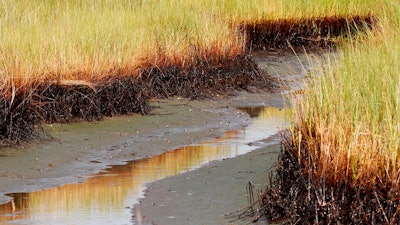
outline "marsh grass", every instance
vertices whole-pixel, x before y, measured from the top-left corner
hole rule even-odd
[[[5,114],[10,114],[14,99],[28,89],[33,89],[43,83],[74,84],[82,84],[95,91],[95,83],[110,79],[126,79],[137,76],[149,68],[190,68],[202,62],[218,65],[245,53],[246,49],[246,38],[237,28],[244,23],[254,24],[258,21],[277,21],[285,19],[294,23],[310,18],[327,17],[376,14],[382,11],[380,4],[385,1],[338,1],[318,0],[272,1],[253,0],[245,1],[223,0],[217,1],[151,0],[131,1],[91,0],[93,1],[71,0],[53,1],[5,0],[0,3],[0,91],[10,109]],[[348,73],[355,69],[348,65]],[[353,55],[346,56],[353,59]]]
[[[362,1],[331,1],[323,0],[317,2],[300,0],[283,2],[279,1],[262,1],[258,0],[242,1],[225,0],[217,1],[149,0],[135,1],[127,0],[119,1],[97,0],[88,1],[74,0],[53,1],[3,0],[0,5],[0,49],[1,55],[0,64],[2,89],[8,89],[12,83],[17,87],[37,81],[50,80],[75,80],[96,81],[108,76],[138,75],[141,68],[150,64],[162,67],[165,64],[186,65],[205,58],[218,61],[221,56],[230,57],[243,53],[243,40],[237,33],[237,24],[247,21],[253,21],[280,18],[296,18],[332,15],[368,14],[373,1],[366,2]]]
[[[294,120],[296,125],[293,129],[293,138],[296,148],[307,148],[319,169],[315,176],[324,178],[332,183],[339,183],[343,181],[353,185],[370,185],[387,180],[396,183],[399,178],[398,172],[400,164],[400,116],[399,105],[400,101],[399,56],[399,40],[394,29],[398,29],[395,20],[400,14],[395,14],[386,25],[382,19],[379,27],[349,42],[347,46],[337,54],[334,64],[330,63],[320,69],[314,78],[314,82],[303,98],[294,104]]]
[[[0,4],[0,94],[1,116],[0,137],[6,139],[15,136],[18,140],[34,134],[34,124],[41,120],[58,121],[70,121],[76,118],[97,119],[104,115],[132,112],[136,108],[140,111],[146,111],[146,101],[151,96],[142,93],[140,88],[153,86],[139,85],[131,78],[140,77],[145,70],[151,75],[148,83],[155,83],[163,92],[165,84],[158,82],[169,70],[176,74],[183,68],[194,70],[197,65],[210,65],[209,74],[220,71],[220,65],[247,53],[247,37],[239,29],[242,24],[254,25],[267,21],[279,23],[283,21],[300,25],[293,30],[302,29],[301,22],[307,20],[313,25],[313,20],[319,18],[346,18],[358,15],[377,15],[378,22],[370,32],[355,36],[350,31],[345,39],[340,39],[345,45],[339,52],[334,64],[329,64],[316,73],[310,89],[306,90],[303,97],[296,96],[291,143],[299,165],[305,165],[305,174],[324,185],[319,191],[330,185],[344,184],[354,187],[365,187],[365,191],[378,186],[399,185],[400,118],[399,43],[400,22],[399,1],[373,0],[364,1],[300,0],[281,1],[249,0],[245,1],[229,0],[142,0],[138,1],[128,0],[63,0],[59,1],[3,0]],[[349,29],[357,26],[364,32],[368,30],[348,20]],[[28,132],[21,133],[19,129],[29,127]],[[221,80],[232,78],[227,72]],[[200,86],[190,83],[190,79],[185,79],[187,85]],[[36,87],[43,87],[38,93],[34,91]],[[118,80],[111,82],[104,84],[104,80]],[[177,75],[175,81],[183,81]],[[51,86],[54,82],[62,86]],[[175,94],[166,92],[165,96]]]
[[[378,21],[371,30],[364,30],[361,35],[349,34],[351,38],[342,40],[345,44],[318,69],[312,71],[308,88],[300,95],[293,95],[293,122],[290,133],[283,135],[282,152],[277,170],[271,177],[271,184],[262,196],[260,210],[264,210],[267,217],[272,220],[283,220],[285,224],[399,224],[400,216],[399,177],[400,163],[400,113],[399,109],[400,97],[399,32],[400,11],[398,7],[399,1],[384,1],[376,5]]]

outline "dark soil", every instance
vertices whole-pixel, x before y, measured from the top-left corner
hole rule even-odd
[[[148,102],[149,98],[142,87],[137,84],[136,78],[122,78],[111,83],[95,85],[95,89],[85,85],[63,85],[55,83],[44,83],[37,85],[32,88],[17,95],[12,104],[4,99],[0,102],[2,110],[0,114],[0,120],[3,122],[0,125],[0,137],[3,141],[3,145],[16,143],[20,141],[34,138],[38,138],[40,134],[37,129],[37,125],[41,122],[49,123],[60,122],[72,122],[80,120],[85,120],[89,121],[98,120],[105,116],[112,116],[118,114],[145,113],[149,111]]]

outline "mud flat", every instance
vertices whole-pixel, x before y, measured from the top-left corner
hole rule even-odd
[[[11,199],[4,194],[20,192],[27,192],[54,187],[67,183],[81,182],[86,178],[95,174],[111,165],[123,164],[131,160],[145,158],[160,154],[162,152],[206,140],[210,140],[223,134],[224,130],[239,128],[246,125],[250,119],[247,114],[239,111],[220,101],[190,101],[186,99],[170,99],[168,100],[155,100],[150,104],[156,108],[151,115],[144,116],[140,115],[110,118],[100,122],[82,123],[67,125],[54,124],[45,128],[51,134],[52,138],[46,142],[2,150],[0,160],[0,203],[5,203]]]

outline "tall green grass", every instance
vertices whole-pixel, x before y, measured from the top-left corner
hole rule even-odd
[[[160,65],[167,62],[183,65],[202,58],[211,58],[222,55],[227,57],[242,53],[243,49],[243,41],[237,33],[237,25],[242,22],[268,19],[312,17],[329,15],[368,14],[377,1],[331,1],[325,0],[313,1],[309,0],[281,1],[250,0],[246,1],[230,0],[139,0],[56,0],[41,1],[23,0],[1,0],[0,5],[0,65],[2,89],[6,89],[13,83],[17,85],[46,80],[97,80],[104,76],[115,75],[134,74],[141,66],[151,64]]]
[[[340,51],[335,62],[323,67],[313,80],[313,84],[302,99],[294,104],[294,122],[296,126],[292,135],[297,148],[306,147],[310,156],[319,169],[317,176],[326,178],[330,181],[339,183],[343,181],[356,185],[361,184],[372,185],[378,182],[398,182],[400,165],[400,75],[400,49],[399,24],[400,12],[398,7],[399,1],[388,1],[376,7],[381,7],[380,22],[376,29],[354,40],[349,41],[345,48]]]

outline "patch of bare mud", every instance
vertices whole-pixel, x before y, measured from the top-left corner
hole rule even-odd
[[[248,224],[250,220],[239,220],[224,215],[248,206],[248,197],[246,191],[246,186],[250,181],[257,189],[262,190],[268,180],[267,175],[277,160],[279,152],[279,145],[273,145],[269,147],[262,148],[241,156],[221,161],[215,161],[200,169],[182,174],[163,180],[152,183],[147,190],[146,197],[136,206],[134,220],[139,221],[143,224],[175,225],[192,224],[203,225],[212,224]]]
[[[0,203],[5,203],[10,199],[3,194],[19,192],[30,192],[36,190],[58,186],[67,183],[81,182],[87,177],[95,174],[111,165],[123,164],[128,161],[158,155],[165,151],[205,140],[209,140],[223,134],[224,130],[239,128],[247,125],[249,119],[248,115],[235,109],[220,101],[192,101],[177,98],[168,100],[155,100],[151,104],[155,109],[151,115],[144,116],[138,115],[110,118],[100,122],[90,122],[71,124],[55,124],[44,127],[53,136],[49,142],[26,145],[16,148],[2,149],[0,160]]]

